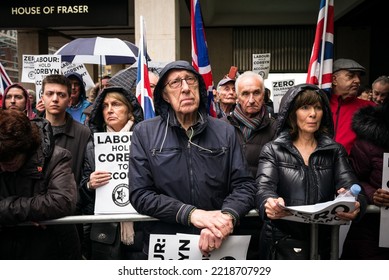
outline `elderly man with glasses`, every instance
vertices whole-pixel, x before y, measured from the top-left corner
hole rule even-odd
[[[205,256],[222,245],[223,241],[231,234],[241,218],[254,208],[254,200],[256,187],[254,179],[248,168],[233,127],[224,121],[207,115],[207,90],[202,76],[185,60],[168,63],[162,71],[154,92],[154,101],[157,117],[141,122],[134,128],[130,151],[129,175],[130,201],[139,213],[156,218],[160,221],[150,223],[146,230],[147,234],[166,234],[184,233],[199,234],[199,249]],[[147,235],[143,253],[148,254],[148,235]]]

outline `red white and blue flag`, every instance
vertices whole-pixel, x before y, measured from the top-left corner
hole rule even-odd
[[[203,23],[200,4],[199,0],[191,0],[191,32],[192,54],[192,64],[196,71],[200,73],[204,79],[208,94],[208,103],[209,115],[216,117],[216,111],[214,102],[213,97],[213,80],[210,62],[209,63],[208,51],[205,33]]]
[[[150,84],[148,71],[147,52],[147,48],[145,34],[145,28],[143,16],[140,16],[140,39],[138,51],[138,56],[137,79],[136,96],[143,109],[144,115],[144,119],[147,119],[155,117],[155,112],[152,95]]]
[[[12,84],[12,82],[5,70],[5,69],[1,63],[0,64],[0,76],[1,80],[0,87],[0,95],[2,95],[7,87]]]
[[[321,0],[320,8],[313,47],[308,70],[306,82],[317,85],[321,88],[328,91],[331,89],[332,79],[333,53],[334,31],[334,0]]]

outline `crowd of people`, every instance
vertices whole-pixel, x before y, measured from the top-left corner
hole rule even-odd
[[[365,213],[368,204],[389,207],[389,192],[382,187],[383,153],[389,153],[389,76],[379,76],[370,86],[361,86],[361,79],[367,70],[354,60],[341,58],[334,61],[331,93],[326,92],[311,84],[299,84],[290,88],[283,97],[277,114],[262,75],[249,71],[225,76],[218,82],[214,93],[217,117],[208,115],[208,92],[202,77],[189,62],[179,60],[167,64],[158,74],[150,73],[156,117],[144,120],[142,107],[134,92],[122,84],[113,83],[110,76],[105,76],[88,94],[81,75],[48,75],[43,80],[41,98],[36,102],[35,92],[15,83],[5,89],[0,110],[0,235],[0,259],[118,259],[139,260],[148,258],[150,234],[187,233],[199,235],[198,248],[205,257],[222,247],[230,235],[250,235],[247,259],[310,259],[310,224],[284,219],[291,214],[284,207],[310,205],[332,200],[356,183],[363,187],[354,204],[354,210],[336,213],[337,218],[346,222],[352,221],[342,249],[341,259],[389,259],[389,248],[379,247],[380,217],[375,213]],[[134,222],[130,221],[65,225],[42,225],[41,221],[74,215],[94,215],[96,189],[103,188],[112,180],[112,170],[96,170],[94,134],[102,132],[132,132],[128,165],[128,193],[131,204],[138,213],[158,219],[150,222]],[[320,259],[330,259],[330,225],[318,225],[318,255]],[[285,248],[300,247],[299,254],[285,253]],[[246,216],[254,208],[259,216]]]

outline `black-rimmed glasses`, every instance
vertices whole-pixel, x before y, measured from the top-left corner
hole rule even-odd
[[[166,87],[168,84],[170,88],[173,89],[181,88],[182,86],[182,81],[185,80],[188,85],[188,86],[192,86],[197,84],[198,80],[197,77],[193,76],[187,76],[189,77],[182,78],[178,78],[171,80],[164,85]]]

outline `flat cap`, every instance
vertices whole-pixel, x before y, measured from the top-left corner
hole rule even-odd
[[[337,59],[333,64],[333,73],[334,73],[340,70],[347,70],[351,72],[361,72],[361,74],[365,74],[366,73],[366,69],[358,63],[355,61],[350,59],[346,59],[340,58],[342,59]]]
[[[226,78],[222,78],[224,79],[220,80],[217,86],[217,88],[230,82],[235,83],[235,80],[228,77]]]

